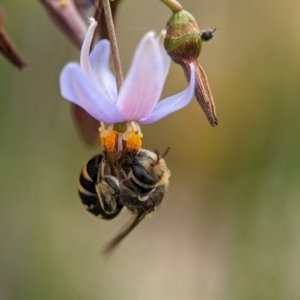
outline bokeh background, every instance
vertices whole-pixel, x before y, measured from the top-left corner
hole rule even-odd
[[[2,0],[6,13],[6,29],[30,65],[21,72],[14,68],[1,56],[0,61],[0,299],[48,300],[53,299],[150,299],[226,299],[231,300],[276,299],[300,299],[300,187],[299,183],[300,165],[299,115],[300,111],[300,47],[299,26],[300,4],[297,0],[261,1],[216,0],[206,1],[182,0],[183,6],[195,16],[201,28],[217,28],[215,38],[204,46],[199,60],[207,72],[217,108],[219,126],[211,128],[196,100],[186,108],[155,124],[143,127],[145,148],[163,151],[168,145],[172,149],[166,160],[172,172],[169,193],[159,211],[141,223],[124,241],[108,260],[100,254],[101,247],[112,238],[131,216],[126,211],[118,218],[109,222],[99,220],[85,211],[77,197],[77,180],[81,168],[92,155],[101,151],[100,145],[93,148],[86,147],[77,133],[71,117],[69,103],[61,98],[58,83],[59,72],[67,62],[79,60],[79,52],[55,27],[38,1],[18,1]],[[134,50],[144,32],[163,28],[171,12],[159,1],[124,0],[118,12],[117,33],[123,66],[126,73],[131,61]],[[164,90],[164,97],[185,88],[186,84],[180,68],[173,65]]]

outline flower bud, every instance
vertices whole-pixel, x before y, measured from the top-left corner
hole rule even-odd
[[[167,24],[166,28],[167,32],[164,44],[165,49],[171,58],[175,63],[189,63],[195,61],[199,55],[201,50],[201,34],[195,19],[191,14],[184,10],[182,10],[177,12],[173,13]]]
[[[81,17],[73,1],[74,0],[65,0],[61,1],[51,0],[40,0],[43,5],[54,22],[67,37],[79,48],[81,47],[83,40],[87,30],[87,26]]]

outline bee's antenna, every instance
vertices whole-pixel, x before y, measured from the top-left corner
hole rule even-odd
[[[170,151],[170,147],[168,146],[164,152],[160,157],[160,158],[164,158],[169,152]]]
[[[163,154],[161,156],[158,151],[159,150],[154,150],[154,152],[157,156],[157,160],[155,164],[152,166],[155,166],[159,164],[159,160],[163,158],[169,153],[170,149],[170,147],[167,147]]]

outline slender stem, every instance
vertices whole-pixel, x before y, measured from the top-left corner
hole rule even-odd
[[[116,74],[117,89],[119,93],[119,91],[122,85],[124,80],[123,77],[122,69],[119,55],[117,43],[114,26],[112,15],[111,13],[110,0],[103,0],[103,5],[106,22],[107,24],[107,28],[111,45],[112,54],[114,66]]]
[[[178,1],[174,0],[159,0],[171,9],[173,13],[179,12],[179,11],[183,10],[183,9],[181,5]]]

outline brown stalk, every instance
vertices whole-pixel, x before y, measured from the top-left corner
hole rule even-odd
[[[102,0],[106,23],[107,27],[106,26],[111,45],[111,49],[113,60],[114,67],[116,75],[117,88],[118,92],[119,92],[122,85],[124,81],[120,58],[118,48],[115,32],[113,20],[110,4],[110,0]]]

